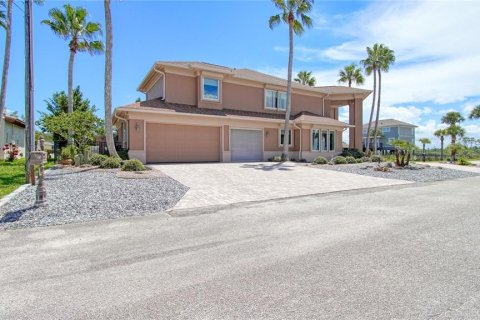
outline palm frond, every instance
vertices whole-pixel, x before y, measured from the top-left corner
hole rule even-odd
[[[269,19],[269,25],[270,29],[272,29],[278,25],[279,25],[281,21],[280,16],[280,15],[276,14],[278,15],[271,16]]]

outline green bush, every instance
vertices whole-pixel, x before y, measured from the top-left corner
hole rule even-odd
[[[332,161],[335,164],[346,164],[347,162],[346,158],[342,156],[337,156],[333,158]]]
[[[128,149],[123,149],[118,151],[117,152],[119,157],[123,160],[129,160],[128,151]]]
[[[328,162],[326,158],[322,156],[320,156],[316,157],[313,161],[313,163],[317,164],[321,164],[321,165],[329,163]]]
[[[64,160],[68,159],[72,159],[72,161],[77,153],[77,150],[75,146],[72,144],[73,145],[69,145],[61,149],[61,158]]]
[[[356,159],[352,156],[348,156],[346,157],[345,158],[347,163],[351,164],[356,163]]]
[[[141,161],[140,161],[136,159],[133,159],[129,160],[125,160],[121,168],[122,171],[144,171],[145,169],[145,168]]]
[[[473,164],[464,157],[459,157],[458,161],[457,159],[457,164],[460,165],[466,166],[469,165]]]
[[[89,163],[92,165],[99,166],[104,160],[108,158],[108,156],[100,154],[94,154],[92,155],[91,155]]]
[[[273,162],[281,162],[281,157],[280,155],[276,155],[268,159],[268,161]]]
[[[371,160],[369,157],[365,156],[361,158],[361,161],[364,162],[370,162]]]
[[[364,162],[363,159],[364,158],[358,158],[357,160],[356,158],[356,163],[360,163]]]
[[[345,149],[347,150],[343,150],[343,151],[340,155],[340,156],[347,157],[352,157],[357,159],[358,158],[362,158],[364,154],[357,149]]]
[[[119,168],[121,165],[121,159],[116,157],[108,157],[102,161],[100,165],[100,168],[104,168],[109,169]]]
[[[378,155],[372,155],[371,157],[371,161],[374,162],[380,162],[382,161],[382,157]]]

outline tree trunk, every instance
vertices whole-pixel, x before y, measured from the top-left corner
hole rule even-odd
[[[292,76],[293,54],[293,28],[292,23],[289,23],[289,59],[288,66],[287,89],[287,103],[285,116],[284,133],[284,140],[282,154],[282,161],[288,161],[289,159],[288,155],[289,145],[289,125],[291,110],[291,94]]]
[[[441,161],[443,161],[444,155],[444,136],[441,136],[440,141],[441,139]]]
[[[112,49],[113,45],[112,26],[110,6],[110,0],[104,0],[105,13],[106,35],[105,67],[105,86],[104,90],[105,120],[105,133],[107,146],[110,156],[118,157],[115,147],[113,136],[112,123],[112,99],[111,94],[112,90],[111,86],[112,82]]]
[[[454,163],[455,159],[456,150],[455,147],[456,149],[455,143],[456,145],[456,137],[455,135],[451,135],[451,143],[452,147],[451,152],[451,160],[450,158],[451,163]]]
[[[373,68],[374,81],[373,90],[372,104],[369,121],[368,124],[367,135],[366,146],[366,150],[365,150],[367,154],[371,151],[369,151],[370,147],[370,143],[371,125],[373,118],[375,104],[376,94],[376,68]]]
[[[67,113],[72,113],[73,111],[73,68],[75,53],[76,52],[71,49],[70,50],[69,62],[68,69],[68,104]],[[69,145],[74,143],[73,136],[74,132],[71,130],[69,130],[69,134],[68,143]]]
[[[381,89],[381,72],[379,68],[378,71],[378,99],[377,104],[376,117],[374,129],[375,136],[374,137],[374,152],[376,155],[377,149],[377,134],[378,124],[380,111],[380,107]]]
[[[0,135],[3,135],[4,131],[3,126],[4,121],[3,116],[5,112],[6,96],[7,85],[9,66],[10,59],[11,37],[11,31],[12,23],[11,25],[12,15],[12,6],[13,0],[8,0],[7,5],[6,28],[5,49],[3,67],[2,78],[0,90]],[[4,139],[0,139],[1,142]],[[9,143],[6,140],[5,143]]]

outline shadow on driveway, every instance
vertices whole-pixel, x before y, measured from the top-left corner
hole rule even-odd
[[[257,169],[255,170],[270,171],[276,170],[285,171],[290,171],[294,169],[290,166],[286,166],[282,163],[269,164],[259,163],[260,164],[257,163],[253,164],[243,164],[240,168]]]

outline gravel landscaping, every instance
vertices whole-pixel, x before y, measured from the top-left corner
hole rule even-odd
[[[122,177],[118,170],[108,170],[92,169],[80,171],[74,169],[54,168],[46,172],[47,206],[40,208],[34,207],[36,187],[29,186],[0,208],[0,229],[12,229],[62,224],[95,220],[111,219],[128,216],[137,216],[157,213],[173,207],[185,194],[188,188],[175,180],[162,174],[140,174],[138,180],[131,173],[129,177]]]
[[[418,164],[414,164],[411,168],[391,168],[391,170],[386,172],[376,171],[373,169],[379,165],[375,163],[361,163],[357,164],[327,165],[312,165],[312,167],[320,169],[331,170],[355,174],[377,177],[383,178],[404,180],[418,182],[430,182],[472,177],[480,174],[476,173],[438,167]],[[385,162],[381,165],[384,166]]]

